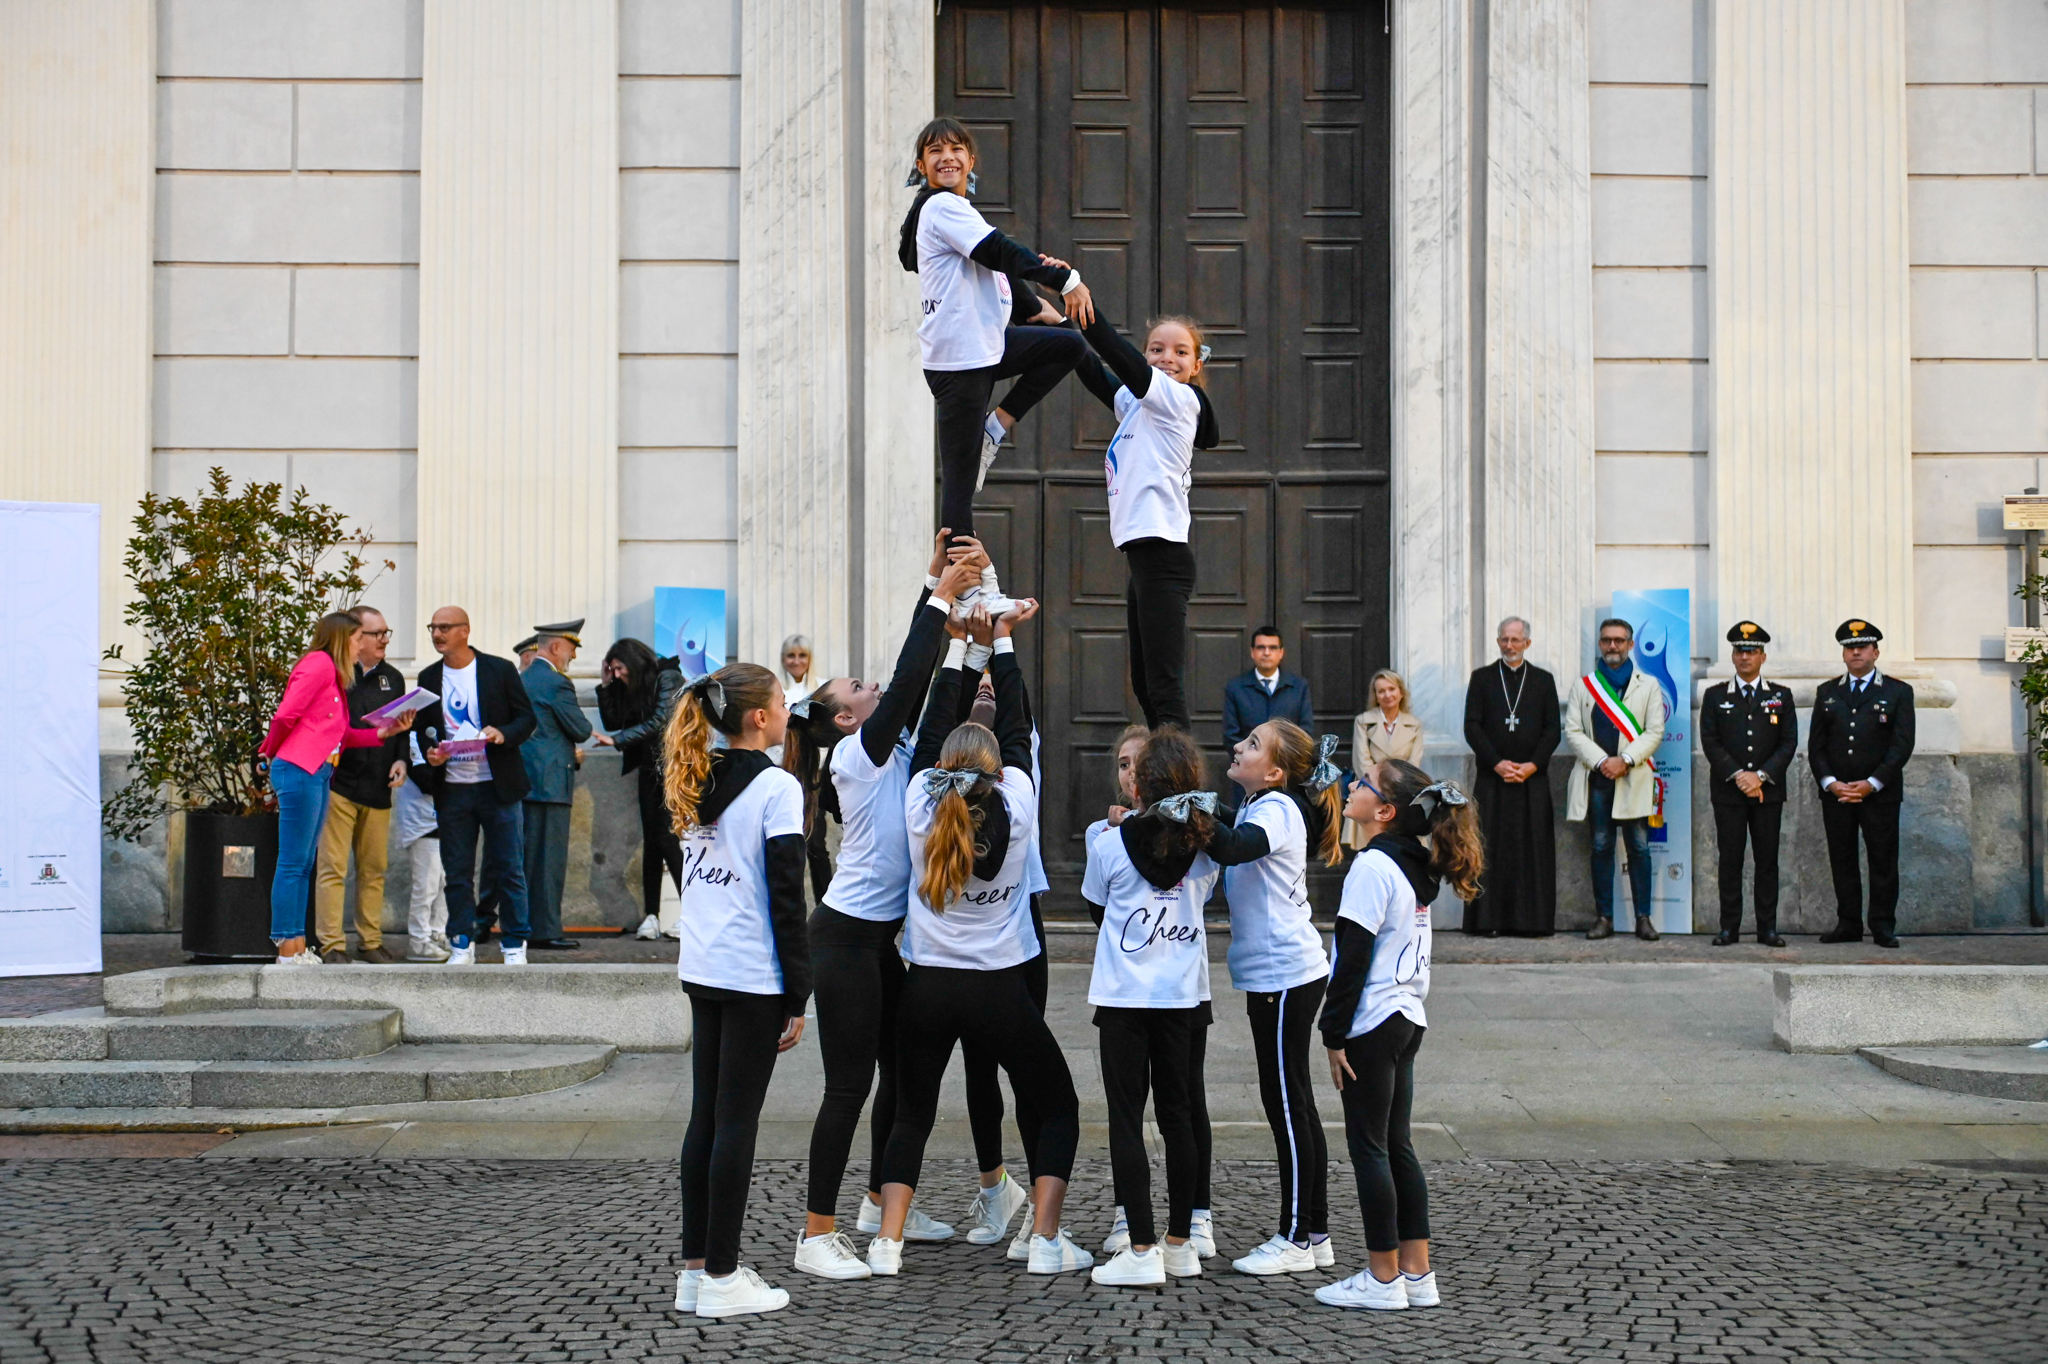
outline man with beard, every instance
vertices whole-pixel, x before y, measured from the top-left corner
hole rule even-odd
[[[1523,618],[1511,616],[1500,622],[1496,641],[1501,657],[1473,673],[1468,685],[1464,730],[1477,764],[1476,798],[1488,864],[1480,894],[1467,908],[1463,925],[1467,934],[1547,935],[1555,931],[1556,883],[1554,804],[1546,770],[1562,738],[1559,700],[1554,676],[1524,659],[1530,643],[1529,625]]]

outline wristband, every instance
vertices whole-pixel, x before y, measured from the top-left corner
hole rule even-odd
[[[952,638],[949,642],[948,650],[942,666],[946,668],[958,668],[964,666],[969,650],[969,641],[963,638]]]
[[[1004,634],[996,639],[993,646],[993,655],[1014,654],[1014,646],[1011,637]]]
[[[928,591],[936,591],[940,582],[940,578],[936,575],[928,575],[925,581],[925,586]]]
[[[1081,285],[1082,281],[1078,270],[1070,268],[1068,277],[1060,289],[1063,297],[1071,293]]]
[[[964,665],[969,674],[978,675],[986,669],[993,652],[993,647],[970,642],[966,650]]]

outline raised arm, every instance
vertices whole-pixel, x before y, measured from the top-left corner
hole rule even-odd
[[[976,244],[968,254],[972,260],[995,272],[1025,279],[1064,292],[1070,281],[1077,273],[1069,267],[1051,265],[1043,262],[1038,254],[1007,236],[998,229],[991,231]]]
[[[1124,386],[1130,388],[1134,396],[1141,399],[1146,396],[1156,372],[1143,356],[1098,310],[1094,320],[1081,331],[1093,351]]]
[[[1015,767],[1028,774],[1033,770],[1031,740],[1032,724],[1025,682],[1011,636],[1012,629],[1037,614],[1038,602],[1026,599],[1015,612],[997,623],[995,649],[990,668],[996,696],[995,732],[1005,767]]]
[[[918,713],[947,639],[946,626],[957,594],[979,580],[979,569],[956,561],[941,574],[939,588],[928,591],[900,651],[894,674],[878,705],[859,731],[859,740],[871,764],[881,766]]]
[[[914,773],[934,767],[946,739],[957,726],[958,698],[966,678],[964,666],[965,640],[956,638],[950,647],[944,665],[938,669],[921,720],[910,769]]]

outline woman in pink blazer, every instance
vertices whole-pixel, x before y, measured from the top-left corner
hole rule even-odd
[[[280,814],[278,859],[272,890],[271,932],[280,965],[320,965],[321,957],[306,946],[305,935],[307,902],[318,841],[328,805],[329,787],[336,760],[342,748],[372,746],[412,725],[413,712],[407,712],[378,729],[352,726],[346,696],[359,619],[349,612],[333,612],[319,619],[309,652],[296,663],[259,753],[269,761],[268,778]]]

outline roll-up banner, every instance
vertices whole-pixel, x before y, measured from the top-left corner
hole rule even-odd
[[[1656,799],[1649,823],[1653,921],[1661,933],[1692,933],[1692,866],[1691,770],[1693,742],[1691,593],[1686,588],[1615,592],[1610,614],[1631,623],[1635,632],[1634,665],[1660,686],[1666,709],[1666,730],[1654,760]],[[1617,886],[1618,906],[1628,898],[1625,886]],[[1621,858],[1616,859],[1617,878],[1622,874]]]

